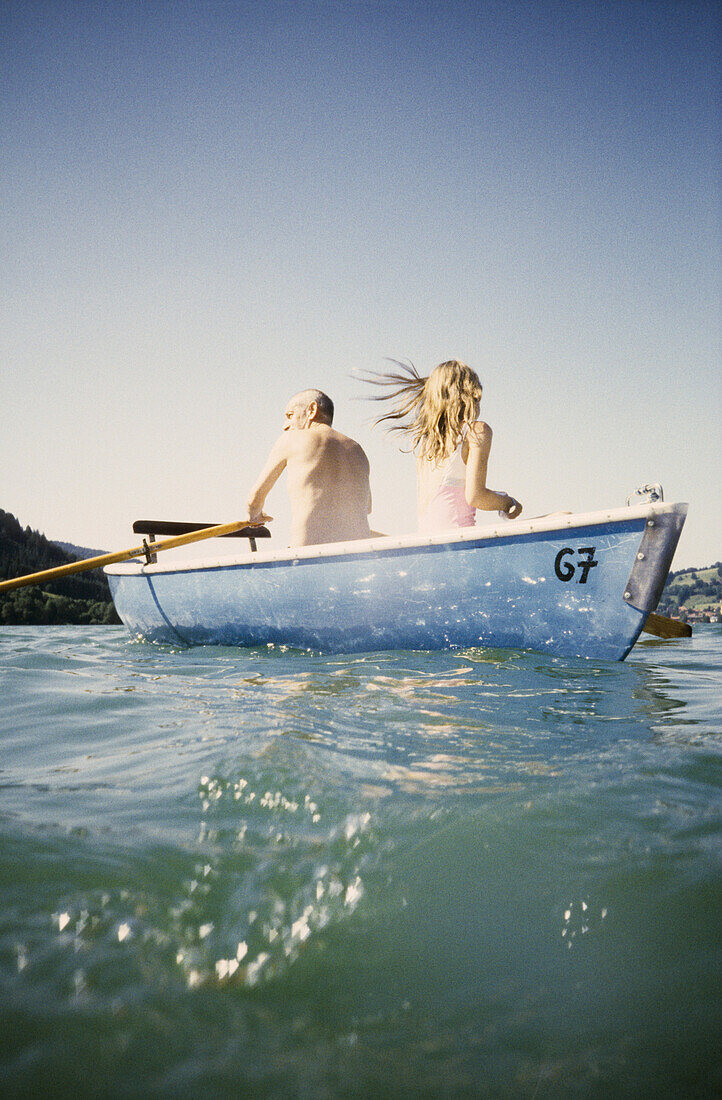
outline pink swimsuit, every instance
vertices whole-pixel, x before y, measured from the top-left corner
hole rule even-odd
[[[463,439],[456,451],[436,467],[434,473],[440,474],[440,481],[424,513],[419,513],[419,532],[430,534],[452,528],[470,527],[475,525],[476,510],[467,503],[465,496],[466,469],[461,452],[463,444]]]

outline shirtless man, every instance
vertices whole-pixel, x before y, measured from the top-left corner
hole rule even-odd
[[[288,486],[292,513],[290,546],[302,546],[367,538],[372,537],[367,518],[371,508],[368,458],[358,443],[332,428],[333,404],[330,398],[319,390],[307,389],[291,398],[285,412],[286,423],[282,433],[273,446],[268,459],[248,498],[250,523],[262,523],[268,519],[263,510],[266,497],[286,467],[288,471]]]

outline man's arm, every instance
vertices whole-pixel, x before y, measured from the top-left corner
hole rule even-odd
[[[266,516],[263,510],[265,499],[287,465],[288,457],[288,448],[286,435],[284,432],[276,441],[272,448],[267,461],[249,494],[247,505],[250,522],[263,522],[271,517]]]

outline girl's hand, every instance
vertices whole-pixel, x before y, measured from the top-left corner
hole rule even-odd
[[[512,497],[507,494],[509,503],[504,510],[505,513],[509,519],[516,519],[522,512],[522,504]]]

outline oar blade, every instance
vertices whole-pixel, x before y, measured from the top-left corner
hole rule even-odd
[[[687,623],[651,612],[648,616],[643,628],[644,632],[665,639],[689,637],[692,635],[692,627]]]

